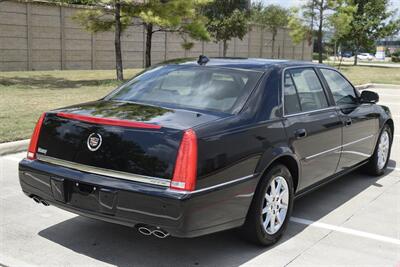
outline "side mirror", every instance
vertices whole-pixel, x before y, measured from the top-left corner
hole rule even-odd
[[[361,92],[360,101],[362,103],[377,103],[379,100],[379,95],[376,93],[371,91],[365,90]]]

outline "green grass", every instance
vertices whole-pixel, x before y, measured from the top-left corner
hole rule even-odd
[[[31,133],[38,118],[42,112],[78,103],[99,99],[118,86],[120,82],[114,81],[115,71],[105,71],[101,70],[97,71],[80,71],[45,71],[23,72],[0,72],[0,143],[30,138]],[[125,77],[130,78],[141,69],[130,69],[125,71]]]
[[[80,70],[74,71],[45,71],[23,72],[0,72],[0,143],[30,138],[31,133],[38,118],[42,112],[74,104],[98,99],[105,95],[120,84],[114,79],[116,73],[112,70],[84,71]],[[366,67],[362,66],[342,66],[341,70],[354,84],[377,83],[400,84],[400,69],[394,68]],[[141,69],[130,69],[125,71],[125,77],[130,78]]]
[[[368,83],[394,84],[400,84],[400,68],[370,67],[372,66],[341,66],[340,70],[353,84],[358,85]]]

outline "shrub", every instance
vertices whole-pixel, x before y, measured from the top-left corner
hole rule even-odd
[[[390,55],[393,55],[399,57],[400,55],[400,50],[397,50]]]
[[[391,58],[392,62],[400,62],[400,50],[398,50],[396,51],[391,54]]]

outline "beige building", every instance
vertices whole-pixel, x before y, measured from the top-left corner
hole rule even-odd
[[[71,17],[82,8],[75,6],[62,6],[45,2],[25,2],[12,0],[0,2],[0,71],[32,70],[97,69],[111,69],[115,68],[114,47],[114,33],[108,32],[93,34],[85,30]],[[154,35],[152,50],[152,64],[175,58],[188,57],[196,57],[201,54],[211,57],[222,56],[222,47],[220,43],[195,41],[195,46],[189,51],[185,51],[181,46],[182,40],[176,34],[160,32]],[[253,57],[272,58],[271,49],[271,41],[272,37],[270,33],[255,26],[242,40],[236,39],[232,40],[229,44],[228,56],[235,57]],[[144,66],[145,31],[141,26],[130,26],[122,35],[123,63],[125,68],[140,68]],[[292,43],[287,30],[281,29],[276,39],[274,58],[279,58],[305,60],[311,60],[312,52],[312,47],[308,45],[307,41],[297,45]]]

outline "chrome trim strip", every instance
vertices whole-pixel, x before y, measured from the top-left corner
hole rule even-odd
[[[347,143],[343,145],[329,149],[313,155],[305,157],[305,160],[308,160],[319,156],[327,153],[332,152],[338,149],[343,149],[345,147],[352,145],[370,138],[374,137],[374,135],[370,135],[355,141]],[[366,155],[365,153],[364,155]]]
[[[90,173],[122,179],[132,181],[150,184],[168,187],[170,186],[170,180],[162,178],[152,177],[135,174],[118,171],[105,169],[86,165],[72,162],[51,157],[43,155],[38,154],[37,157],[38,160],[41,161],[73,169],[85,172]]]
[[[337,146],[339,147],[335,147],[331,149],[323,151],[319,153],[306,157],[304,158],[307,160],[320,156],[327,153],[332,152],[334,151],[342,148],[342,146]]]
[[[282,117],[286,118],[300,115],[304,115],[314,113],[316,113],[324,111],[332,110],[336,110],[336,107],[335,106],[331,106],[331,107],[324,108],[308,111],[296,113],[285,115]]]
[[[370,154],[367,154],[355,151],[343,151],[345,150],[341,151],[341,153],[348,154],[352,154],[361,156],[367,158],[371,156]]]
[[[174,193],[183,194],[193,194],[202,192],[207,191],[218,188],[223,186],[232,184],[238,182],[251,179],[252,178],[256,175],[255,174],[251,174],[237,179],[222,183],[208,187],[192,191],[182,191],[173,189],[169,189],[167,190]]]
[[[341,146],[344,147],[360,142],[370,138],[374,137],[374,135],[370,135],[368,136],[355,141],[347,143]]]
[[[245,194],[237,195],[236,198],[246,198],[253,197],[255,193],[248,193],[250,194]]]
[[[37,160],[41,161],[77,170],[90,173],[116,178],[138,182],[163,186],[168,187],[167,191],[180,194],[193,194],[210,190],[245,180],[252,178],[256,175],[254,174],[248,175],[237,179],[219,184],[204,188],[192,191],[184,191],[172,189],[169,188],[171,180],[166,179],[146,176],[111,170],[90,166],[72,162],[51,157],[43,155],[37,154]]]

